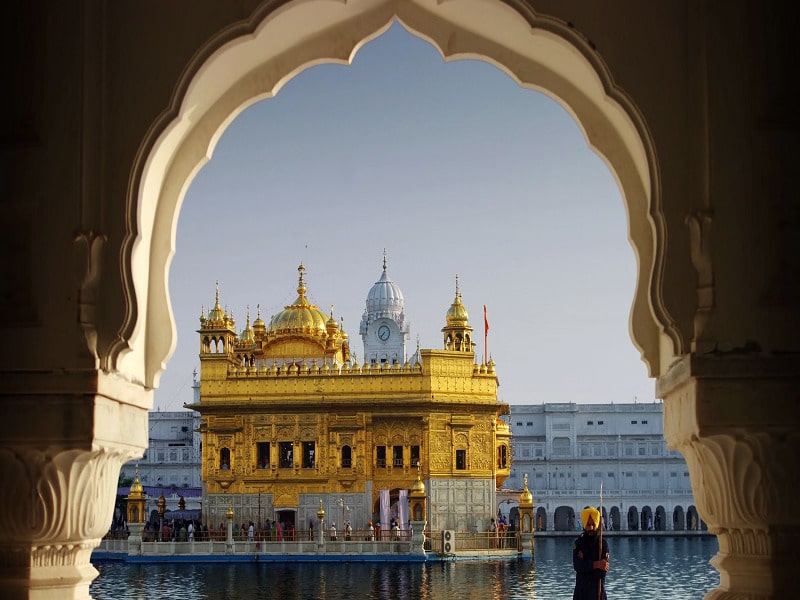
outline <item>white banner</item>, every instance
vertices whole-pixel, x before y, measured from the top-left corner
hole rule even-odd
[[[380,523],[382,532],[384,531],[388,531],[390,527],[390,497],[388,489],[380,489]]]

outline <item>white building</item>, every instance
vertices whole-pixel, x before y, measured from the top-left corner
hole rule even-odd
[[[599,507],[601,483],[603,492],[603,512],[608,528],[616,530],[682,530],[705,527],[697,518],[687,465],[681,453],[667,449],[663,429],[663,404],[656,403],[601,404],[549,403],[538,405],[510,405],[511,415],[504,417],[511,427],[513,460],[511,472],[504,485],[507,489],[522,490],[525,473],[534,498],[537,530],[568,530],[581,528],[578,517],[580,510],[589,505]],[[508,513],[516,496],[510,493],[506,510],[500,504],[500,511]]]
[[[127,478],[133,478],[138,464],[139,480],[151,496],[151,488],[163,488],[164,496],[169,496],[174,492],[181,495],[181,490],[189,488],[196,489],[201,488],[201,437],[198,431],[200,424],[200,413],[189,410],[177,411],[150,411],[148,415],[148,446],[142,458],[125,463],[121,469],[121,474]],[[194,402],[199,400],[199,383],[196,379],[192,385]]]

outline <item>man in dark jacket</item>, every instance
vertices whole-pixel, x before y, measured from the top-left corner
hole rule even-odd
[[[581,520],[584,525],[584,531],[575,541],[573,545],[573,567],[576,573],[576,581],[572,600],[607,600],[604,581],[609,567],[609,551],[607,542],[598,535],[601,517],[597,509],[589,507],[581,511]]]

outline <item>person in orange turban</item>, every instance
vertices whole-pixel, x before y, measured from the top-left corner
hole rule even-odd
[[[601,524],[601,514],[595,507],[586,507],[581,512],[581,519],[584,529],[583,533],[576,539],[573,545],[573,565],[576,575],[576,581],[572,600],[607,600],[605,588],[605,577],[609,567],[609,551],[607,541],[597,534]]]

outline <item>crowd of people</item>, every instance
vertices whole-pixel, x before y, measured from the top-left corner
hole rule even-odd
[[[516,527],[514,521],[509,522],[508,518],[503,515],[499,515],[497,519],[492,518],[490,523],[489,530],[490,539],[492,548],[514,548],[518,546]]]
[[[198,541],[225,541],[227,537],[227,528],[225,522],[220,522],[217,526],[189,519],[169,519],[157,522],[152,520],[145,523],[142,533],[143,542],[165,541],[187,542]],[[283,522],[267,519],[264,523],[244,522],[240,524],[233,524],[232,530],[234,541],[293,541],[297,533],[294,526],[291,522]],[[106,535],[107,539],[126,539],[130,533],[127,524],[115,523]]]

